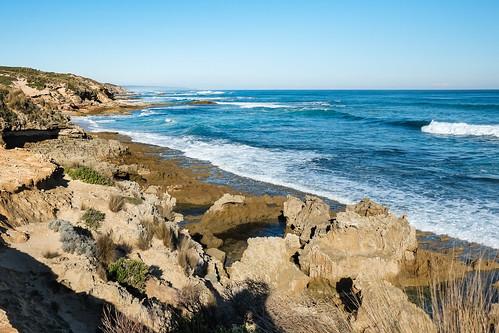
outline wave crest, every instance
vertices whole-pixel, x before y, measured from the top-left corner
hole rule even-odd
[[[432,120],[428,125],[421,127],[421,131],[426,133],[435,134],[445,135],[464,136],[488,136],[492,137],[499,138],[499,125],[476,125],[464,123],[458,123],[440,122]]]

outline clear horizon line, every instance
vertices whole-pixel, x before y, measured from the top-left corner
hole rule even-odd
[[[222,91],[290,91],[499,91],[499,87],[495,88],[203,88],[181,87],[177,87],[168,85],[148,84],[115,84],[124,87],[141,87],[162,88],[178,90],[209,90],[213,91],[217,90]]]

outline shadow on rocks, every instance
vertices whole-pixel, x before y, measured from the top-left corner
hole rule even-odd
[[[266,308],[266,302],[270,292],[268,285],[262,282],[251,281],[247,281],[242,285],[231,289],[230,293],[224,296],[220,295],[212,286],[208,285],[214,296],[216,301],[211,305],[188,309],[194,314],[189,317],[183,317],[179,315],[176,326],[173,332],[180,333],[223,332],[235,326],[241,329],[241,332],[247,332],[244,328],[247,324],[252,325],[257,328],[259,332],[277,333],[282,331],[275,324]]]
[[[4,310],[11,325],[20,332],[96,332],[101,325],[102,306],[107,304],[102,300],[84,293],[76,293],[61,283],[57,281],[57,277],[50,268],[24,253],[4,245],[0,245],[0,308]]]

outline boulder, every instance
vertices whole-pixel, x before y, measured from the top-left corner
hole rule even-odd
[[[354,332],[379,332],[432,333],[437,331],[435,326],[427,314],[413,303],[409,301],[406,294],[386,281],[378,280],[365,280],[359,279],[354,282],[355,288],[361,295],[360,307],[356,310],[357,312],[356,319],[353,323]]]
[[[303,243],[307,242],[317,234],[325,232],[330,224],[330,208],[324,201],[319,198],[313,196],[307,195],[304,202],[292,196],[288,196],[284,204],[283,214],[286,219],[286,226],[289,231],[298,235]]]
[[[363,201],[357,205],[349,206],[345,212],[340,212],[329,231],[322,235],[318,235],[310,240],[301,253],[299,259],[301,268],[312,278],[323,278],[335,281],[345,276],[354,277],[364,274],[374,278],[393,278],[399,273],[402,263],[407,260],[414,260],[414,253],[417,248],[415,229],[409,225],[407,219],[403,216],[399,218],[383,209],[365,210],[367,202]],[[370,207],[375,207],[371,203]]]
[[[227,206],[234,205],[243,204],[245,200],[245,197],[241,195],[232,195],[228,193],[226,193],[211,206],[206,213],[207,214],[214,214],[217,212],[224,210]]]
[[[210,248],[206,250],[206,254],[217,259],[218,260],[223,263],[225,262],[226,256],[225,252],[222,251],[216,248]]]
[[[292,261],[292,256],[298,249],[295,247],[288,247],[294,242],[277,237],[258,237],[248,239],[248,247],[243,254],[241,260],[234,263],[229,269],[229,273],[231,280],[240,282],[248,280],[260,281],[265,283],[271,288],[277,289],[279,292],[297,294],[306,288],[309,279]]]
[[[244,224],[255,223],[278,223],[280,214],[282,209],[283,198],[278,196],[274,197],[266,195],[262,196],[250,196],[234,195],[226,193],[211,206],[202,216],[200,223],[194,224],[190,227],[191,234],[196,234],[207,235],[203,242],[209,247],[217,247],[213,241],[219,242],[212,237]]]

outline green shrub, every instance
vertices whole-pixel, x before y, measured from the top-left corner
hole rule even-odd
[[[86,226],[95,231],[99,229],[101,225],[101,223],[105,218],[105,213],[99,211],[93,208],[88,208],[85,212],[82,217],[82,221],[84,222]]]
[[[108,273],[110,279],[116,281],[121,284],[127,286],[135,288],[143,292],[145,288],[145,282],[148,274],[149,268],[146,264],[139,260],[121,258],[113,263],[109,265]]]
[[[79,255],[84,255],[92,259],[95,255],[95,243],[90,233],[86,229],[74,226],[70,222],[63,220],[52,220],[48,225],[49,229],[54,231],[60,233],[60,241],[62,244],[62,250],[67,253],[75,253]]]
[[[84,166],[80,166],[73,168],[69,168],[65,171],[71,178],[76,180],[80,180],[86,183],[93,184],[112,186],[113,184],[112,180],[102,175],[96,171],[88,167]]]

